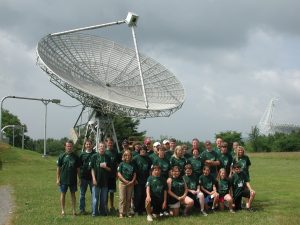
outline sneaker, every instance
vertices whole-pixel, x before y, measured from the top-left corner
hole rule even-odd
[[[165,216],[169,216],[169,213],[166,211],[164,211],[163,214]]]
[[[201,214],[204,216],[208,216],[208,214],[203,210],[201,210]]]
[[[154,218],[157,218],[159,216],[156,214],[152,214],[153,219]]]
[[[147,221],[152,222],[153,220],[152,216],[151,215],[147,215]]]
[[[123,214],[119,214],[119,218],[124,218],[124,215]]]
[[[236,212],[232,209],[230,209],[229,211],[230,213],[234,213]]]
[[[165,215],[161,212],[159,215],[161,217]]]

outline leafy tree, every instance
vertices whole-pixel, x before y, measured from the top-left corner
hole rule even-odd
[[[16,115],[14,115],[7,110],[3,110],[2,113],[2,128],[8,125],[14,125],[19,126],[13,130],[13,128],[6,128],[4,132],[6,137],[9,138],[9,144],[13,145],[13,141],[16,147],[22,147],[22,131],[21,126],[24,126],[24,133],[27,132],[27,127],[25,124],[23,125],[20,120]],[[25,135],[24,138],[25,145],[26,145],[26,141],[29,141],[30,138],[29,137]],[[14,141],[13,139],[14,136]]]
[[[257,152],[260,146],[259,145],[259,130],[257,126],[255,126],[251,128],[251,134],[250,132],[249,137],[250,145],[251,145],[254,152]]]
[[[128,139],[133,136],[136,137],[141,137],[145,136],[146,132],[146,131],[139,132],[138,129],[139,124],[140,126],[140,120],[127,117],[115,116],[113,119],[115,130],[117,137],[119,146],[121,147],[121,144],[124,139]]]

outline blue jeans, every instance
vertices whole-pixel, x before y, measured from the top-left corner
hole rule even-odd
[[[86,207],[85,201],[85,197],[88,186],[89,186],[89,188],[92,195],[92,182],[91,180],[81,179],[80,190],[80,202],[79,206],[80,212],[85,212],[85,205]]]
[[[92,189],[92,211],[93,209],[92,215],[95,216],[99,215],[100,212],[100,215],[107,215],[107,209],[106,204],[107,206],[108,187],[103,187],[93,186]],[[100,198],[100,207],[99,204],[99,196]]]

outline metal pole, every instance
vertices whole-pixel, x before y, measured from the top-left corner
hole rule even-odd
[[[3,103],[5,99],[10,97],[12,96],[6,96],[1,99],[1,103],[0,118],[0,140],[2,140],[2,115],[3,107]]]
[[[47,141],[47,106],[49,103],[49,101],[43,100],[45,101],[41,101],[45,104],[45,111],[44,126],[44,152],[43,157],[47,157],[46,143]]]
[[[47,104],[49,104],[51,102],[57,104],[58,104],[62,101],[59,99],[52,99],[34,98],[25,97],[11,96],[5,96],[1,101],[0,119],[0,140],[2,140],[2,115],[3,101],[7,98],[13,98],[17,99],[32,100],[41,101],[45,104],[46,108],[45,115],[45,123],[44,140],[44,155],[42,156],[46,156],[46,129],[47,111]],[[24,136],[24,131],[23,134]]]
[[[22,150],[24,150],[24,135],[25,127],[26,126],[22,125]]]
[[[50,34],[51,36],[55,36],[59,35],[72,33],[82,31],[95,29],[109,26],[122,24],[125,23],[125,20],[123,20],[121,21],[113,22],[104,24],[96,25],[87,27],[79,28],[71,30],[60,32]]]
[[[149,107],[147,98],[144,85],[144,80],[143,78],[141,66],[139,56],[138,48],[137,44],[136,39],[134,28],[134,26],[131,26],[133,39],[135,47],[137,62],[138,62],[138,66],[140,75],[142,88],[144,97],[145,105],[148,110],[148,106]]]
[[[115,143],[117,147],[118,152],[120,153],[120,151],[118,143],[117,136],[115,130],[114,123],[112,118],[110,118],[111,126],[112,126],[113,134],[115,141]]]
[[[13,124],[13,147],[15,147],[15,126]]]

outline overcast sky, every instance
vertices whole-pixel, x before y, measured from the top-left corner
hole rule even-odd
[[[272,96],[279,98],[273,116],[274,123],[290,123],[299,124],[300,106],[300,0],[266,0],[262,1],[254,0],[191,0],[187,1],[177,0],[119,0],[53,1],[39,0],[0,0],[0,98],[10,95],[39,98],[60,98],[63,105],[78,105],[78,101],[73,99],[49,82],[49,77],[36,64],[36,45],[41,38],[50,33],[125,19],[128,11],[134,12],[140,16],[136,33],[140,52],[153,58],[168,68],[184,85],[186,97],[183,107],[168,118],[154,118],[141,120],[140,130],[146,130],[148,136],[158,138],[162,135],[190,141],[194,136],[202,140],[209,139],[213,140],[216,133],[229,130],[242,132],[245,137],[259,121]],[[43,138],[45,106],[40,102],[11,99],[6,99],[3,106],[22,120],[28,127],[28,135],[34,139]],[[48,104],[47,137],[60,138],[68,135],[79,114],[80,107],[70,109]],[[129,46],[133,47],[131,32],[124,24],[122,28],[113,27],[102,31],[105,37]]]

